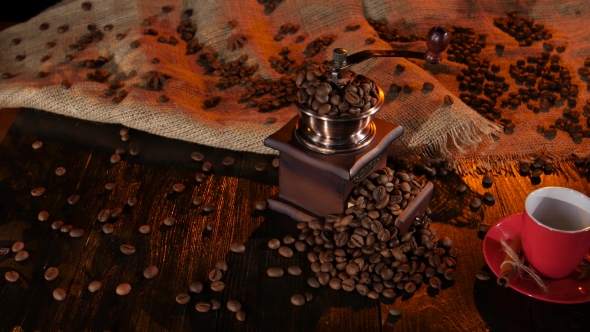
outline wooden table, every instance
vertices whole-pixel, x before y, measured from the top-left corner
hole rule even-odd
[[[520,212],[526,195],[536,188],[553,185],[565,186],[590,194],[587,175],[580,175],[572,163],[561,163],[556,174],[543,176],[540,184],[533,185],[529,178],[511,175],[497,176],[491,189],[481,187],[481,175],[461,178],[455,174],[433,179],[435,193],[431,205],[438,234],[450,237],[460,251],[457,281],[434,296],[423,286],[411,297],[383,303],[352,293],[327,288],[311,289],[305,282],[312,272],[303,252],[287,260],[266,247],[269,239],[298,234],[295,221],[270,210],[255,212],[254,205],[277,192],[278,170],[270,166],[273,156],[216,149],[132,131],[129,143],[120,140],[118,125],[97,124],[24,108],[19,113],[0,146],[0,242],[23,241],[31,257],[18,264],[11,254],[0,257],[0,331],[189,331],[568,331],[588,331],[590,304],[562,305],[538,301],[497,285],[494,279],[486,282],[477,280],[475,274],[486,265],[482,252],[482,235],[477,228],[480,223],[492,224],[505,216]],[[191,281],[206,281],[208,273],[219,260],[226,260],[229,268],[224,278],[227,287],[219,294],[208,291],[193,296],[187,305],[176,304],[177,293],[186,292]],[[249,316],[241,323],[226,309],[202,314],[193,309],[196,302],[215,298],[224,303],[230,299],[238,299]],[[123,214],[115,223],[115,233],[103,234],[96,216],[101,209],[123,206],[132,195],[140,200],[134,208],[126,207]],[[470,198],[487,190],[497,195],[497,204],[472,212],[468,207]],[[50,228],[50,223],[58,219],[86,231],[84,238],[74,239]],[[298,264],[303,270],[303,276],[266,277],[267,268],[275,266],[285,267]],[[137,147],[142,151],[135,157],[125,154],[121,163],[113,165],[108,160],[118,146]],[[311,291],[315,298],[303,307],[290,305],[290,295]],[[196,183],[195,175],[206,160],[213,164],[213,172],[204,183]],[[215,205],[215,210],[208,214],[190,203],[199,194]],[[158,265],[160,273],[152,280],[142,279],[142,271],[150,264]],[[132,284],[132,292],[124,298],[115,294],[116,285],[124,282]],[[59,267],[60,275],[55,281],[46,281],[42,275],[49,266]],[[7,270],[17,270],[22,278],[16,283],[7,283],[3,277]],[[57,286],[65,289],[69,295],[62,303],[53,299],[52,292]],[[234,242],[245,242],[246,252],[242,254],[230,253],[227,248]],[[138,250],[132,257],[121,254],[119,246],[126,243],[134,245]],[[388,318],[388,309],[395,304],[404,308],[400,319]],[[92,280],[99,280],[104,284],[97,294],[85,290]],[[173,227],[161,227],[161,219],[173,215],[179,222]],[[45,197],[31,197],[30,190],[41,185],[47,189]],[[471,188],[462,196],[455,195],[456,187],[463,181]],[[42,223],[36,219],[40,210],[49,210],[51,220]],[[195,162],[189,156],[194,150],[204,153],[205,161]],[[185,192],[172,194],[172,185],[181,182],[187,186]],[[78,193],[82,200],[75,206],[68,205],[67,197]],[[152,225],[152,234],[141,235],[138,226]],[[221,162],[227,155],[235,158],[235,165],[223,166]],[[256,171],[254,166],[262,161],[269,164],[267,171]],[[67,168],[66,176],[58,177],[53,171],[60,166]],[[41,149],[33,150],[30,145],[36,140],[44,141]],[[117,183],[114,191],[106,191],[104,185],[109,182]],[[216,224],[212,232],[204,231],[207,221]]]

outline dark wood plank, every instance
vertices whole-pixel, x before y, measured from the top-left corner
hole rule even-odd
[[[305,254],[299,253],[288,259],[267,248],[268,239],[298,234],[294,220],[273,211],[255,211],[254,205],[277,192],[278,171],[270,166],[274,157],[211,148],[133,131],[131,142],[121,142],[118,133],[120,126],[91,123],[38,111],[21,111],[0,147],[0,242],[23,240],[32,256],[22,264],[15,262],[12,254],[0,257],[0,274],[15,268],[23,278],[16,284],[0,281],[0,331],[12,331],[16,326],[26,330],[75,331],[92,330],[191,331],[347,331],[351,330],[504,331],[583,331],[590,316],[590,304],[558,305],[531,299],[515,291],[498,286],[493,279],[487,282],[476,280],[475,273],[486,266],[482,251],[482,234],[478,233],[478,223],[493,224],[508,215],[521,212],[527,193],[544,186],[565,186],[590,194],[588,174],[582,174],[569,162],[558,164],[558,173],[543,176],[540,183],[509,173],[496,177],[492,188],[482,188],[480,175],[438,177],[430,179],[436,186],[431,206],[435,228],[440,236],[449,236],[460,251],[457,280],[435,293],[424,285],[412,296],[381,303],[362,297],[355,292],[334,291],[328,288],[312,289],[305,282],[312,273]],[[239,299],[248,316],[245,322],[237,322],[234,314],[225,309],[202,314],[193,309],[196,303],[216,298],[223,303],[230,299]],[[122,206],[133,195],[140,201],[135,208],[125,207],[123,215],[115,222],[115,233],[104,235],[95,215],[102,209]],[[207,275],[217,261],[226,260],[229,268],[224,277],[226,287],[220,294],[210,290]],[[83,239],[73,239],[49,228],[53,220],[61,220],[87,231]],[[286,267],[297,264],[304,271],[301,277],[268,278],[265,271],[272,266]],[[207,288],[200,294],[193,294],[188,305],[178,305],[174,299],[178,293],[187,292],[189,284],[197,279]],[[497,195],[496,204],[473,211],[468,207],[471,197],[482,195],[486,190]],[[112,166],[108,159],[117,146],[141,148],[140,156],[124,155],[121,163]],[[308,291],[314,293],[314,300],[302,307],[294,307],[289,300],[291,295]],[[203,196],[217,208],[209,214],[190,203],[195,195]],[[194,177],[206,160],[215,167],[205,182],[197,183]],[[158,266],[161,272],[152,280],[142,279],[143,268],[151,264]],[[42,278],[48,266],[58,266],[61,275],[51,283]],[[121,282],[129,282],[133,289],[127,297],[116,296],[114,289]],[[55,287],[65,288],[69,297],[63,302],[54,301],[51,294]],[[123,256],[118,247],[125,243],[133,244],[138,250],[133,256]],[[85,290],[91,280],[101,280],[104,286],[96,295]],[[246,252],[242,254],[227,252],[233,242],[245,242]],[[403,315],[398,319],[387,316],[391,305],[402,305]],[[38,185],[48,188],[45,197],[31,197],[30,190]],[[52,213],[50,222],[39,222],[36,215],[42,208]],[[77,207],[66,204],[68,195],[79,193],[82,198]],[[174,227],[161,226],[161,219],[173,215],[178,221]],[[203,162],[195,162],[189,158],[192,151],[202,151],[206,156]],[[172,193],[172,185],[179,182],[186,184],[185,193]],[[152,225],[152,233],[144,236],[138,232],[139,225]],[[67,168],[67,176],[57,177],[53,172],[58,165]],[[460,196],[455,188],[464,181],[471,189]],[[44,141],[43,149],[33,150],[30,145],[36,139]],[[234,166],[222,166],[223,157],[235,157]],[[117,188],[110,192],[103,189],[106,182],[116,182]],[[260,172],[254,168],[260,161],[268,164],[267,170]],[[204,231],[207,221],[216,224],[212,232]]]

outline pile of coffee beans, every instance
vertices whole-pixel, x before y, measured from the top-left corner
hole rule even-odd
[[[473,28],[460,26],[453,26],[447,29],[448,33],[452,36],[447,51],[447,60],[455,62],[469,64],[473,61],[478,61],[478,56],[486,45],[486,35],[477,35]]]
[[[303,52],[306,56],[307,58],[311,58],[327,49],[327,47],[331,45],[334,41],[336,37],[330,36],[326,36],[322,37],[319,37],[315,39],[311,42],[307,44],[305,49]]]
[[[494,25],[511,36],[517,41],[519,42],[519,46],[531,46],[534,41],[548,40],[552,38],[552,34],[543,24],[535,23],[534,19],[519,14],[515,11],[507,12],[507,17],[498,17],[494,18]]]
[[[327,80],[326,72],[320,67],[315,68],[317,69],[299,72],[295,82],[297,87],[297,101],[302,105],[304,105],[321,115],[336,116],[355,116],[367,111],[376,105],[379,96],[375,83],[365,76],[352,74],[352,76],[344,81],[342,87],[334,88]]]
[[[388,23],[385,21],[377,21],[370,19],[367,21],[371,27],[372,26],[377,33],[380,38],[385,41],[389,43],[394,42],[412,42],[426,39],[424,37],[416,34],[408,35],[397,29],[388,27]],[[350,25],[345,28],[345,31],[354,31],[361,27],[358,25]]]
[[[418,182],[413,173],[397,172],[387,167],[371,174],[354,189],[349,200],[349,207],[343,215],[330,215],[323,219],[316,219],[296,225],[302,231],[296,238],[288,236],[283,239],[283,247],[278,239],[272,239],[268,244],[270,249],[289,248],[292,244],[298,252],[306,252],[314,275],[307,280],[308,285],[313,288],[329,285],[334,290],[354,291],[373,299],[386,298],[390,299],[405,293],[412,294],[424,283],[435,289],[439,289],[445,280],[451,281],[455,279],[458,250],[452,246],[452,240],[446,237],[442,238],[430,226],[430,221],[427,215],[417,218],[407,232],[402,235],[395,225],[396,219],[421,191],[425,182]],[[305,305],[306,300],[300,293],[291,297],[291,303],[297,306]],[[267,271],[274,276],[283,272],[274,269]]]

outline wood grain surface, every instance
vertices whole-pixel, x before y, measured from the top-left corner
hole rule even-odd
[[[21,110],[0,146],[0,246],[5,247],[16,241],[23,241],[31,258],[17,263],[12,253],[0,257],[0,331],[489,331],[588,331],[590,304],[564,305],[541,302],[496,284],[494,279],[481,282],[474,277],[480,269],[487,269],[482,250],[483,234],[478,232],[478,224],[493,224],[505,216],[521,212],[525,196],[535,189],[546,186],[565,186],[589,194],[588,175],[577,170],[571,162],[561,163],[554,174],[544,175],[539,183],[532,183],[530,178],[507,173],[497,177],[490,188],[482,188],[482,175],[459,176],[455,174],[429,179],[436,185],[432,204],[434,227],[440,236],[449,236],[460,251],[457,280],[435,294],[424,285],[412,296],[380,303],[353,292],[335,291],[328,288],[312,289],[305,282],[312,273],[306,254],[296,252],[292,258],[285,258],[267,247],[268,239],[298,234],[295,221],[276,212],[254,210],[255,203],[277,193],[278,170],[270,165],[274,157],[212,148],[163,138],[132,130],[130,142],[121,142],[119,134],[120,126],[92,123],[34,110]],[[218,262],[224,259],[229,267],[223,278],[225,289],[219,293],[210,290],[207,274]],[[116,228],[112,234],[103,234],[97,215],[101,209],[123,207],[122,217],[109,220]],[[49,227],[56,219],[84,230],[85,236],[76,240]],[[469,207],[470,199],[487,191],[497,196],[496,203],[473,212]],[[302,276],[267,277],[266,270],[271,267],[286,267],[296,265],[303,269]],[[175,303],[175,295],[188,291],[192,281],[201,281],[206,289],[200,294],[191,293],[191,301],[185,305]],[[118,146],[140,148],[139,156],[124,154],[121,162],[113,166],[108,159]],[[224,305],[230,299],[239,300],[248,317],[242,323]],[[221,310],[199,313],[195,310],[196,302],[221,300]],[[309,291],[315,299],[301,307],[290,305],[290,296]],[[197,183],[195,176],[207,160],[214,165],[205,182]],[[195,196],[202,196],[216,208],[208,213],[191,202]],[[149,264],[159,267],[159,274],[149,281],[143,277],[143,271]],[[46,281],[42,274],[51,266],[59,268],[58,279]],[[114,289],[121,283],[129,283],[132,288],[130,295],[118,296]],[[15,284],[4,281],[4,272],[17,270],[21,277]],[[67,298],[60,302],[53,299],[52,292],[57,286],[67,291]],[[134,255],[124,256],[118,247],[129,243],[138,249]],[[86,287],[93,280],[101,281],[103,287],[96,293],[90,293]],[[240,254],[227,250],[235,242],[245,243],[246,251]],[[389,307],[402,306],[403,315],[396,319],[388,315]],[[43,197],[32,197],[30,190],[42,186],[48,189]],[[67,197],[78,193],[82,198],[76,206],[69,206]],[[39,222],[36,215],[42,210],[50,212],[50,221]],[[189,156],[196,150],[206,155],[202,162],[193,161]],[[169,216],[176,218],[177,222],[173,227],[162,225],[162,219]],[[456,187],[465,182],[470,188],[466,194],[456,194]],[[182,183],[187,187],[183,193],[173,193],[172,185]],[[145,236],[137,230],[142,225],[150,225],[153,231]],[[68,171],[63,177],[55,176],[55,168],[62,166]],[[232,166],[223,166],[222,161],[228,155],[236,160]],[[133,208],[125,204],[130,197],[137,197],[139,203]],[[30,148],[34,140],[42,140],[43,148],[36,150]],[[257,172],[255,165],[267,163],[267,170]],[[104,188],[108,182],[117,184],[112,192]],[[210,233],[205,227],[209,221],[216,225]]]

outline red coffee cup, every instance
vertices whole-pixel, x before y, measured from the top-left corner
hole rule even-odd
[[[523,224],[521,236],[524,254],[527,261],[539,272],[544,276],[557,279],[565,277],[574,271],[588,253],[590,246],[590,198],[583,194],[571,189],[559,187],[547,187],[536,190],[528,195],[525,201],[525,210],[523,214]]]

